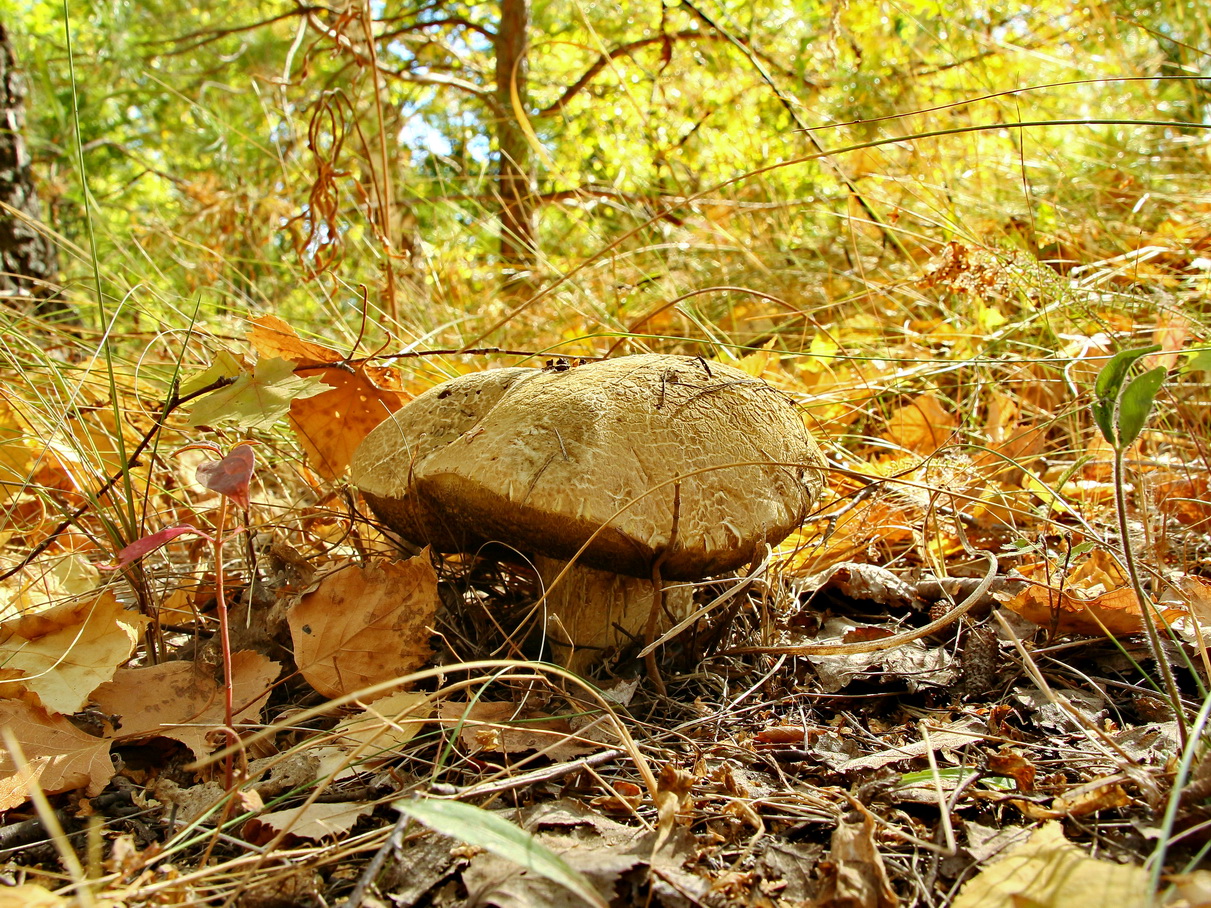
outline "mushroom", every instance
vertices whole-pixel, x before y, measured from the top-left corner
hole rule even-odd
[[[564,362],[546,369],[507,368],[464,375],[427,390],[372,431],[352,458],[352,478],[379,519],[405,539],[446,552],[472,551],[489,541],[501,541],[532,557],[548,589],[548,631],[561,662],[583,672],[605,651],[644,636],[659,589],[652,579],[691,581],[734,570],[798,528],[820,493],[825,462],[790,398],[739,369],[693,357],[645,354],[568,367]],[[683,586],[663,597],[666,612],[689,612],[692,591]]]

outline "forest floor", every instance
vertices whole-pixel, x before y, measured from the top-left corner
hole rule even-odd
[[[447,375],[508,358],[379,361],[327,349],[269,316],[197,338],[213,367],[174,386],[171,357],[105,367],[93,336],[23,325],[27,342],[0,389],[0,489],[6,516],[0,607],[0,710],[8,755],[0,769],[0,904],[524,906],[602,905],[709,906],[1082,905],[1206,904],[1211,761],[1204,760],[1211,613],[1207,358],[1196,285],[1162,298],[1118,284],[1109,265],[1095,285],[1055,276],[1015,326],[988,316],[986,300],[1017,293],[1020,260],[954,245],[918,276],[917,291],[984,304],[963,331],[942,315],[903,323],[894,355],[871,355],[883,336],[860,317],[812,336],[809,357],[758,346],[730,362],[798,400],[831,460],[827,494],[804,526],[753,570],[696,585],[699,619],[656,651],[663,692],[630,651],[583,680],[533,657],[537,575],[519,559],[402,555],[342,477],[353,448],[379,416]],[[812,643],[870,642],[941,619],[956,606],[967,608],[937,633],[883,651],[829,656],[796,651]],[[1025,322],[1045,325],[1055,347],[1028,359],[1010,341]],[[1116,378],[1103,372],[1115,352],[1155,343]],[[223,647],[219,612],[229,612],[230,644]],[[1109,441],[1095,410],[1109,401]]]

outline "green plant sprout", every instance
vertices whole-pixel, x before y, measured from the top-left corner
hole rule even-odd
[[[1186,747],[1188,732],[1180,695],[1171,665],[1163,650],[1154,612],[1155,606],[1144,590],[1140,579],[1128,526],[1126,495],[1125,454],[1143,430],[1167,373],[1166,368],[1158,367],[1131,377],[1132,368],[1141,358],[1161,350],[1160,344],[1144,348],[1120,352],[1112,357],[1099,373],[1095,382],[1095,400],[1091,407],[1095,422],[1113,451],[1113,480],[1118,527],[1124,562],[1130,582],[1139,604],[1153,656],[1162,674],[1167,695],[1176,718],[1182,749]]]

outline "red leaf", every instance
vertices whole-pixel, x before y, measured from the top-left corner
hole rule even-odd
[[[157,532],[143,537],[130,544],[119,551],[118,556],[119,566],[126,566],[134,561],[147,555],[179,536],[190,533],[207,538],[211,538],[207,534],[189,525],[181,525],[163,529]]]
[[[248,488],[255,466],[255,458],[251,445],[244,443],[236,446],[221,460],[200,465],[196,471],[197,481],[209,490],[222,494],[244,509],[249,508],[249,495]]]

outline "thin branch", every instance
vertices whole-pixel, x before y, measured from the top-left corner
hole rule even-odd
[[[323,6],[299,6],[294,9],[289,10],[268,18],[245,24],[226,28],[201,30],[170,38],[145,42],[145,46],[152,47],[165,44],[175,45],[173,50],[164,52],[166,56],[174,56],[190,52],[226,37],[259,29],[295,16],[310,16],[315,13],[328,10]],[[184,47],[190,40],[195,42]]]

